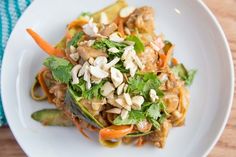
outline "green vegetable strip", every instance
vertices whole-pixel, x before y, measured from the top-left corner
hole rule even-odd
[[[65,115],[63,111],[56,109],[42,109],[44,110],[37,111],[32,114],[31,117],[35,120],[43,124],[43,125],[54,126],[73,126],[73,124],[70,118],[69,118]]]
[[[131,41],[135,43],[134,48],[136,52],[136,53],[140,53],[144,51],[145,49],[145,47],[143,43],[140,38],[134,35],[129,35],[131,36],[127,36],[126,39],[127,41]]]
[[[74,35],[72,39],[68,42],[67,47],[74,46],[76,49],[78,46],[78,42],[82,37],[84,33],[82,32],[78,32],[78,33]]]

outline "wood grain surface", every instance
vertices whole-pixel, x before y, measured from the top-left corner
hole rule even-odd
[[[208,7],[210,8],[217,18],[222,26],[229,42],[231,48],[234,64],[236,64],[236,0],[204,0]],[[226,127],[220,139],[214,148],[208,156],[211,157],[235,157],[236,155],[236,99],[236,95],[235,95],[232,109],[230,117]],[[8,127],[2,127],[4,128],[0,128],[0,157],[22,157],[26,156],[25,154],[19,146],[16,141],[14,137]]]

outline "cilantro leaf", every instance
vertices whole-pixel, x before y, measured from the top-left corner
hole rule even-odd
[[[124,52],[124,49],[127,45],[126,44],[114,42],[107,39],[103,39],[99,40],[95,41],[95,42],[92,47],[96,49],[104,49],[102,50],[106,51],[110,48],[116,47],[116,48],[120,51],[116,53],[108,52],[107,51],[108,57],[108,61],[110,61],[116,57],[121,58],[121,56],[122,56]],[[129,70],[126,69],[123,64],[123,61],[120,61],[114,66],[123,73],[129,73]]]
[[[173,67],[172,68],[173,73],[177,76],[179,76],[181,80],[185,81],[185,85],[189,86],[191,85],[193,81],[197,71],[195,70],[190,70],[188,71],[183,64],[179,64]]]
[[[124,66],[122,61],[119,61],[114,67],[119,70],[123,73],[129,73],[129,69],[126,69]]]
[[[138,111],[136,110],[132,110],[130,111],[128,116],[126,119],[122,120],[121,116],[118,116],[113,122],[114,125],[124,125],[137,124],[141,121],[145,120],[146,119],[151,123],[152,123],[155,128],[160,128],[160,124],[167,118],[165,117],[169,114],[165,111],[166,109],[166,108],[163,102],[161,101],[157,102],[153,102],[155,103],[150,102],[146,102],[142,105],[142,109]]]
[[[101,95],[101,87],[104,85],[105,81],[102,81],[98,84],[93,84],[89,90],[87,89],[86,88],[86,80],[85,82],[82,78],[78,81],[80,82],[77,84],[72,85],[72,89],[76,91],[78,95],[86,99],[89,99],[90,100],[94,98],[100,99],[104,96]]]
[[[185,80],[185,84],[188,86],[190,86],[193,82],[195,76],[197,72],[197,70],[189,70],[188,72],[188,76]]]
[[[147,108],[145,112],[145,116],[146,116],[148,121],[153,124],[154,127],[158,129],[160,128],[160,123],[163,123],[166,118],[169,114],[167,113],[165,104],[161,101],[153,103],[150,105],[149,104],[149,108]]]
[[[81,15],[80,13],[79,18],[89,16],[89,18],[92,14],[89,12],[81,12]]]
[[[122,51],[127,45],[123,43],[114,42],[107,39],[103,39],[105,38],[98,40],[96,40],[92,46],[93,48],[97,49],[101,49],[106,50],[110,48],[116,47],[118,50]],[[123,54],[122,52],[121,56]]]
[[[82,37],[84,33],[83,32],[79,32],[75,34],[72,39],[68,42],[67,47],[74,46],[76,49],[78,46],[77,42],[78,44],[78,42]]]
[[[141,121],[145,120],[145,116],[143,112],[141,111],[133,110],[132,109],[129,113],[128,117],[126,119],[122,120],[121,116],[118,116],[113,122],[114,125],[125,125],[136,124]]]
[[[129,35],[131,36],[128,36],[127,35],[126,40],[131,41],[135,43],[134,48],[137,53],[140,53],[144,51],[145,49],[145,47],[143,43],[140,38],[134,35]]]
[[[69,83],[69,82],[71,79],[71,74],[72,64],[68,61],[64,59],[56,57],[52,57],[54,56],[47,58],[44,62],[43,64],[51,70],[53,77],[56,81],[58,81],[62,83]]]
[[[92,48],[99,49],[107,50],[105,49],[107,49],[107,45],[103,42],[105,40],[103,39],[101,40],[96,40],[92,46]]]
[[[155,103],[153,104],[148,108],[146,112],[146,116],[151,118],[157,120],[157,118],[161,117],[160,108],[159,104]]]
[[[152,118],[148,118],[148,120],[151,124],[152,122],[152,124],[156,129],[160,129],[160,123],[156,120]]]
[[[152,89],[156,90],[157,94],[161,94],[159,96],[163,95],[162,94],[162,92],[158,89],[161,83],[156,74],[154,73],[146,73],[142,74],[137,74],[133,77],[128,79],[128,85],[127,92],[136,95],[141,95],[145,97],[147,99],[149,99],[149,91]]]

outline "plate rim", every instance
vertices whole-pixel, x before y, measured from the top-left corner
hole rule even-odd
[[[216,17],[207,5],[202,0],[198,0],[198,1],[203,8],[210,16],[214,23],[218,29],[222,37],[227,50],[227,56],[230,62],[230,68],[231,80],[230,85],[231,83],[230,91],[230,95],[228,101],[228,106],[227,111],[220,129],[218,131],[217,135],[213,141],[211,143],[209,147],[205,152],[203,156],[207,156],[214,147],[220,138],[224,130],[227,123],[232,109],[234,94],[235,77],[234,70],[234,66],[232,57],[232,53],[227,39],[225,34],[221,25]]]
[[[204,150],[204,152],[203,156],[207,156],[216,144],[223,132],[228,121],[231,111],[233,103],[234,93],[235,76],[234,71],[234,66],[232,57],[232,53],[227,39],[222,27],[216,17],[208,7],[202,0],[197,0],[196,3],[199,3],[199,7],[203,7],[202,8],[210,17],[212,21],[218,30],[223,40],[222,46],[223,44],[226,49],[225,56],[226,54],[229,61],[230,73],[228,74],[232,76],[228,79],[232,80],[230,82],[231,86],[229,90],[230,93],[227,105],[227,110],[220,128],[217,129],[217,135],[208,147],[208,148]],[[16,135],[15,131],[10,124],[9,122],[8,125],[17,142],[22,149],[26,155],[29,155],[27,151],[25,151],[29,148],[27,148],[22,144],[21,144]],[[5,48],[2,60],[1,80],[1,84],[3,84],[3,81],[4,75],[2,75],[4,70],[3,70],[6,65],[5,56],[7,50],[9,46],[9,42],[7,42],[7,44]],[[7,100],[5,96],[4,94],[3,96],[4,90],[5,89],[1,88],[1,95],[3,108],[7,121],[10,119],[8,115],[4,106],[7,104]],[[16,28],[18,25],[19,21],[24,18],[25,14],[31,10],[32,5],[33,5],[39,0],[35,0],[31,2],[31,3],[24,12],[18,20],[15,26]],[[13,34],[14,34],[15,28],[14,28],[8,40],[9,41],[10,41]]]

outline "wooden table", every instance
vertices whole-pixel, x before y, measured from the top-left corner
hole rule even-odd
[[[236,63],[236,0],[204,0],[207,5],[213,12],[216,16],[220,22],[225,32],[231,48],[233,56],[234,64]],[[231,113],[231,115],[223,134],[222,135],[220,139],[214,148],[209,155],[209,157],[235,157],[236,155],[236,104],[236,99],[234,99],[233,106]],[[4,128],[0,128],[0,156],[7,157],[21,157],[26,156],[25,154],[19,146],[16,141],[8,127],[2,127]],[[236,98],[236,94],[234,97]]]

